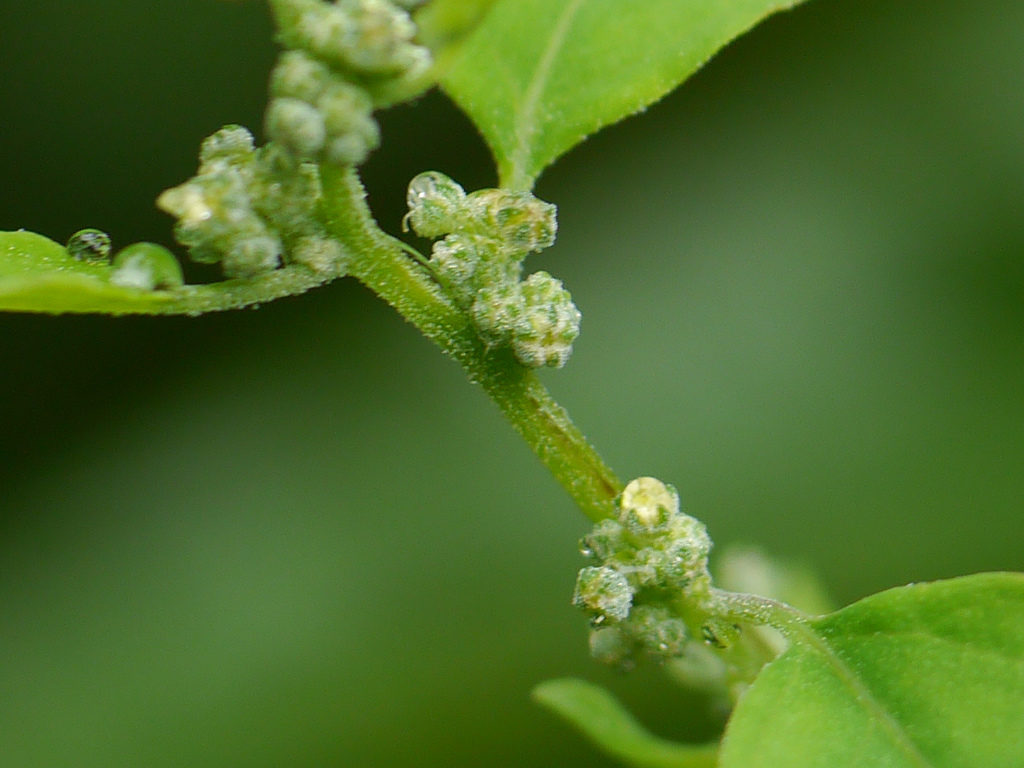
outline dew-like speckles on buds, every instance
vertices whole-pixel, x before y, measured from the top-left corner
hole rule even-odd
[[[275,6],[281,41],[290,49],[282,54],[270,78],[271,101],[264,121],[269,137],[300,159],[349,166],[361,164],[380,141],[379,128],[372,115],[373,110],[416,95],[426,84],[424,76],[433,64],[428,50],[413,41],[416,29],[407,11],[389,0],[288,0]]]
[[[619,571],[609,567],[602,566],[584,568],[579,572],[572,602],[594,614],[596,623],[601,623],[608,619],[620,621],[626,618],[629,614],[633,596],[633,591],[627,579]]]
[[[601,660],[628,666],[637,652],[665,658],[680,656],[688,645],[704,640],[693,635],[678,610],[678,601],[683,600],[699,615],[710,598],[712,587],[707,563],[711,545],[703,524],[680,511],[679,498],[674,488],[652,477],[641,477],[630,482],[616,500],[618,518],[601,520],[581,542],[581,552],[593,563],[580,571],[573,597],[574,604],[584,609],[601,628],[591,640],[592,654]]]
[[[434,244],[430,261],[440,279],[455,300],[469,313],[482,340],[490,347],[509,346],[520,363],[528,367],[562,367],[570,358],[573,343],[578,335],[581,316],[561,282],[544,271],[522,278],[522,263],[527,254],[551,246],[557,230],[556,207],[527,193],[490,188],[466,194],[462,187],[444,174],[432,171],[417,175],[410,183],[407,196],[409,211],[404,222],[422,237],[443,238]]]
[[[324,275],[341,276],[347,265],[347,257],[340,246],[325,245],[329,238],[317,215],[317,207],[322,196],[318,167],[314,164],[297,160],[294,154],[275,143],[256,149],[251,134],[240,126],[227,126],[204,140],[200,154],[200,166],[196,176],[179,186],[165,191],[158,199],[158,206],[178,219],[174,236],[188,248],[193,260],[204,263],[220,263],[226,277],[253,278],[289,263],[300,264]]]
[[[416,233],[423,237],[434,238],[451,233],[457,233],[464,228],[465,220],[463,213],[467,211],[465,191],[458,183],[441,173],[432,171],[418,174],[408,185],[407,198],[408,213],[404,223],[411,226]]]

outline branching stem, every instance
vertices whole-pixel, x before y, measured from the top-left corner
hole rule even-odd
[[[557,404],[535,374],[518,363],[508,349],[489,349],[481,340],[466,313],[457,308],[423,266],[407,257],[398,241],[380,230],[365,203],[365,192],[355,171],[323,166],[322,171],[325,204],[323,212],[327,229],[355,255],[349,272],[395,308],[405,318],[462,366],[472,382],[479,384],[587,516],[595,522],[613,514],[612,501],[621,490],[621,485],[561,406]]]

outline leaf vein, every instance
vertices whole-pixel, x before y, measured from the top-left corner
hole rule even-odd
[[[803,623],[799,634],[804,641],[823,656],[838,679],[851,691],[856,701],[876,719],[889,734],[896,746],[901,749],[910,761],[921,768],[934,768],[933,764],[921,753],[917,746],[888,709],[879,701],[865,684],[837,653],[823,636],[810,626]]]
[[[515,136],[515,149],[511,159],[512,177],[507,185],[513,188],[525,187],[532,181],[524,169],[530,152],[530,146],[536,127],[536,115],[538,106],[557,56],[564,44],[573,21],[584,0],[570,0],[562,12],[535,69],[525,92],[523,100],[517,112]]]

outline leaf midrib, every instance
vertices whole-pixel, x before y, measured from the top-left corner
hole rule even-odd
[[[510,178],[503,180],[502,185],[514,189],[526,189],[532,185],[531,175],[526,173],[525,166],[530,154],[530,147],[534,132],[537,108],[551,73],[553,63],[564,44],[576,14],[582,5],[583,0],[570,0],[561,13],[545,48],[531,77],[516,115],[515,130],[515,149],[510,159]]]
[[[795,635],[823,657],[837,678],[853,693],[855,701],[863,707],[889,734],[894,743],[912,763],[922,768],[935,768],[934,764],[925,757],[891,712],[879,701],[859,677],[834,650],[824,637],[808,624],[802,622],[790,628],[791,637]]]

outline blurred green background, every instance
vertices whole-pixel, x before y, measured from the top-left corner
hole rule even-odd
[[[611,685],[656,731],[681,738],[707,738],[717,726],[702,700],[671,686],[654,668],[619,677],[589,662],[584,619],[568,605],[585,521],[480,393],[395,314],[350,280],[260,309],[197,319],[0,316],[2,456],[0,487],[0,767],[542,766],[611,765],[527,699],[532,685],[571,673]],[[1019,2],[820,0],[767,23],[723,52],[677,94],[574,151],[543,177],[537,193],[560,206],[560,243],[530,261],[564,279],[585,315],[572,364],[544,377],[623,478],[650,473],[678,484],[687,510],[705,519],[718,545],[748,541],[815,567],[842,603],[889,586],[982,570],[1024,569],[1021,516],[1024,491],[1024,5]],[[260,126],[264,81],[275,54],[264,6],[197,0],[3,2],[0,8],[0,229],[29,228],[61,240],[85,225],[109,230],[120,244],[145,238],[170,244],[168,219],[153,208],[156,193],[192,175],[199,140],[226,122]],[[422,169],[442,169],[472,188],[494,183],[487,152],[465,120],[437,94],[384,115],[386,144],[365,170],[373,204],[385,226],[397,232],[406,180]]]

